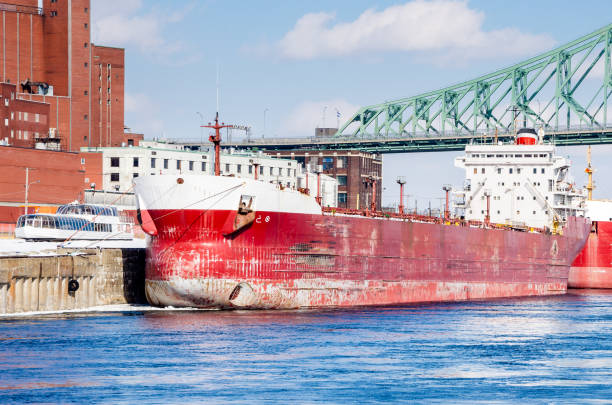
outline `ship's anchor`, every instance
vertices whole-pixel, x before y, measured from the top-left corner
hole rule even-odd
[[[241,196],[239,206],[231,225],[231,229],[223,232],[223,235],[227,237],[235,235],[250,226],[255,220],[255,211],[252,209],[254,197],[252,196]],[[228,226],[223,228],[229,228]],[[248,203],[246,202],[248,198]]]

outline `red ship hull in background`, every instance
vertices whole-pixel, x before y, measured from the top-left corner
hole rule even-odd
[[[612,288],[612,202],[608,201],[587,201],[587,214],[593,221],[592,229],[584,248],[575,259],[570,270],[568,284],[568,288]]]

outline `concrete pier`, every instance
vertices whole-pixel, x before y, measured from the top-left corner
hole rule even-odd
[[[53,256],[0,257],[0,315],[27,312],[79,309],[95,306],[128,303],[146,303],[144,292],[144,279],[145,249],[103,249],[99,250],[61,249]],[[69,291],[69,284],[72,279],[78,282],[77,291]]]

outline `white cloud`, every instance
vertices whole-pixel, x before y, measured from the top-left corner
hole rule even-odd
[[[335,22],[335,14],[322,12],[306,14],[297,21],[295,25],[277,44],[281,55],[290,59],[312,59],[322,57],[337,57],[363,53],[368,54],[386,52],[405,52],[432,53],[447,60],[458,58],[465,60],[485,58],[495,56],[513,57],[526,55],[550,48],[554,45],[554,41],[549,35],[536,35],[522,32],[515,28],[506,28],[488,31],[484,31],[482,27],[485,17],[484,13],[469,8],[467,2],[454,0],[436,0],[432,1],[416,0],[400,5],[391,6],[380,11],[373,9],[365,10],[355,21],[345,22]]]
[[[310,101],[302,102],[293,109],[281,125],[281,132],[291,136],[314,136],[314,131],[316,127],[336,127],[339,121],[340,126],[357,111],[360,107],[342,99],[330,99],[332,100]],[[323,122],[324,108],[325,110],[325,122]],[[340,118],[336,117],[340,111]]]
[[[179,51],[183,48],[181,43],[168,41],[164,31],[168,25],[179,23],[185,17],[185,11],[192,8],[192,3],[180,10],[169,12],[162,10],[145,10],[143,0],[95,0],[92,6],[92,41],[103,45],[129,47],[134,47],[143,52],[154,56],[165,55]]]

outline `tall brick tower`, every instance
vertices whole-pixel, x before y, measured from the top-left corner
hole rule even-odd
[[[143,136],[125,136],[124,128],[124,49],[98,46],[91,43],[91,15],[90,0],[43,0],[43,8],[38,8],[38,0],[0,0],[0,30],[1,84],[5,85],[2,92],[8,95],[6,109],[0,111],[0,120],[7,120],[8,124],[0,128],[0,142],[5,145],[27,147],[50,145],[59,150],[78,151],[81,146],[120,146],[125,143],[137,141]],[[20,100],[14,107],[11,100]]]

